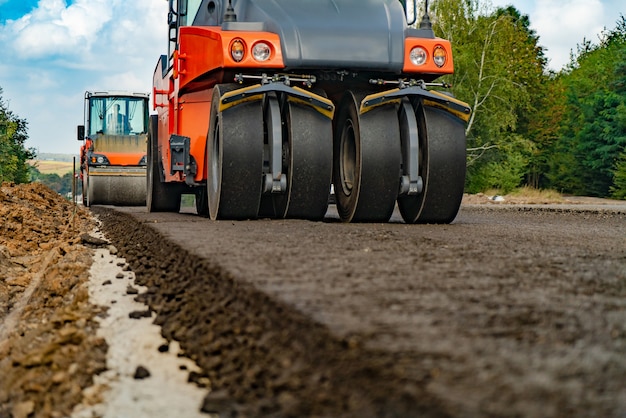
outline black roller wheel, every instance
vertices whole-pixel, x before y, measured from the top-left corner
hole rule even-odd
[[[358,111],[363,95],[347,92],[338,109],[334,134],[334,155],[333,180],[338,212],[343,222],[387,222],[393,212],[399,188],[401,160],[399,125],[396,109],[391,106],[382,106],[360,115]]]
[[[200,187],[195,188],[195,202],[196,210],[197,214],[203,217],[209,217],[207,190],[206,186]]]
[[[460,206],[464,188],[466,167],[466,139],[463,122],[454,116],[440,109],[425,106],[415,101],[416,115],[419,134],[419,173],[423,181],[423,189],[420,194],[401,196],[398,200],[398,205],[403,219],[408,223],[451,223],[457,215]]]
[[[158,115],[150,115],[147,145],[147,172],[146,176],[147,182],[146,205],[149,212],[180,212],[180,201],[183,185],[179,184],[169,184],[161,182],[160,175],[161,166],[158,148],[158,138],[157,134],[158,128]]]
[[[273,195],[275,212],[278,217],[283,217],[313,220],[322,220],[327,210],[329,193],[332,176],[332,121],[310,107],[288,101],[283,104],[282,118],[284,122],[283,143],[283,170],[287,175],[287,193]]]
[[[207,167],[208,173],[207,184],[209,212],[211,219],[248,219],[257,217],[261,200],[263,159],[263,110],[261,101],[248,102],[220,112],[219,107],[220,98],[224,93],[238,87],[234,85],[216,85],[213,91],[209,128],[207,139]]]

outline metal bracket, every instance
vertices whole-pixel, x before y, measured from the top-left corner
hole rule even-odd
[[[169,139],[170,153],[170,174],[172,175],[176,172],[181,172],[185,177],[185,181],[190,184],[193,184],[195,175],[197,170],[197,166],[190,153],[190,139],[191,138],[172,134]]]
[[[416,195],[421,193],[423,189],[423,180],[419,174],[419,154],[421,151],[419,148],[419,130],[415,115],[415,111],[408,98],[403,98],[399,110],[399,117],[401,124],[401,140],[403,164],[403,172],[401,178],[399,195]]]
[[[269,78],[265,78],[261,81],[266,84],[259,84],[246,87],[225,93],[220,100],[220,112],[229,108],[248,101],[259,100],[267,93],[276,92],[284,93],[289,99],[311,107],[328,118],[333,119],[335,108],[334,104],[328,99],[299,87],[293,87],[282,82],[273,81]],[[257,79],[263,76],[256,76]]]
[[[363,114],[375,108],[375,107],[392,103],[398,104],[403,97],[412,96],[417,96],[423,99],[426,105],[440,108],[449,112],[466,122],[470,119],[471,110],[468,104],[440,92],[434,91],[426,90],[426,86],[432,86],[434,83],[425,83],[421,81],[406,82],[400,83],[399,81],[389,82],[382,80],[369,80],[373,84],[400,84],[398,88],[366,96],[361,102],[360,113]],[[436,84],[435,85],[442,86],[442,84]]]
[[[264,193],[284,193],[287,189],[286,175],[282,171],[282,132],[280,108],[277,97],[270,95],[266,97],[267,102],[265,112],[266,123],[270,123],[267,130],[269,150],[269,159],[270,173],[264,174]]]
[[[317,80],[316,76],[303,74],[275,74],[269,77],[265,72],[261,75],[248,75],[239,73],[235,75],[235,82],[242,84],[245,79],[260,80],[262,85],[273,83],[282,83],[288,86],[290,86],[292,82],[299,82],[310,89]]]

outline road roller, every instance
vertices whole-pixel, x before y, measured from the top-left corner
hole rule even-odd
[[[169,52],[158,58],[153,77],[152,106],[148,132],[147,206],[149,211],[179,211],[182,194],[194,194],[198,214],[213,219],[294,218],[312,220],[323,220],[332,197],[342,222],[388,222],[396,206],[406,223],[450,223],[458,214],[464,187],[466,167],[466,125],[472,109],[450,94],[450,85],[436,79],[455,71],[451,43],[434,35],[428,12],[428,5],[404,0],[169,0],[168,25]]]
[[[85,207],[94,204],[128,206],[142,206],[146,204],[147,138],[149,105],[149,93],[121,92],[94,92],[86,91],[84,98],[84,125],[79,125],[77,131],[78,140],[82,142],[80,150],[80,176],[82,183],[82,200]]]

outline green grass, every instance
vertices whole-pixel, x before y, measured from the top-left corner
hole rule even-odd
[[[563,199],[562,195],[558,192],[554,190],[548,189],[537,189],[525,186],[525,187],[519,188],[510,193],[511,196],[532,199],[538,199],[556,201],[562,201]]]

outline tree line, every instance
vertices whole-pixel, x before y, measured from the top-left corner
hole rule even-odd
[[[451,40],[454,52],[455,74],[447,77],[455,96],[471,105],[473,113],[467,127],[468,149],[467,192],[478,192],[490,189],[498,189],[505,193],[523,185],[579,195],[626,198],[626,21],[624,16],[616,17],[616,28],[603,30],[596,43],[583,39],[571,56],[569,64],[559,72],[548,70],[546,52],[531,25],[530,19],[512,6],[494,9],[479,0],[439,0],[433,3],[432,14],[433,25],[436,35]]]
[[[30,171],[27,161],[35,157],[35,153],[33,149],[27,149],[24,144],[28,138],[27,129],[27,121],[19,117],[10,110],[2,97],[2,89],[0,85],[0,183],[4,182],[25,183],[30,181]]]
[[[557,72],[548,70],[546,53],[537,34],[531,28],[530,19],[512,6],[494,9],[480,0],[436,0],[430,10],[435,34],[452,42],[454,53],[455,73],[441,80],[452,85],[452,94],[471,105],[473,111],[466,129],[468,149],[466,191],[472,193],[493,189],[506,193],[520,186],[554,190],[570,194],[626,199],[626,20],[623,15],[617,18],[615,28],[603,30],[597,42],[581,40],[566,67]],[[25,163],[36,156],[34,150],[24,148],[27,137],[27,122],[11,112],[2,100],[2,91],[0,87],[0,181],[27,182],[39,176]]]
[[[0,86],[0,182],[25,183],[36,181],[40,181],[58,193],[65,195],[72,191],[73,183],[73,173],[69,172],[61,176],[54,173],[48,174],[42,173],[35,167],[30,165],[28,161],[36,158],[36,153],[34,149],[25,147],[25,143],[28,138],[27,128],[28,124],[26,120],[18,116],[10,110],[2,97],[2,89]]]

